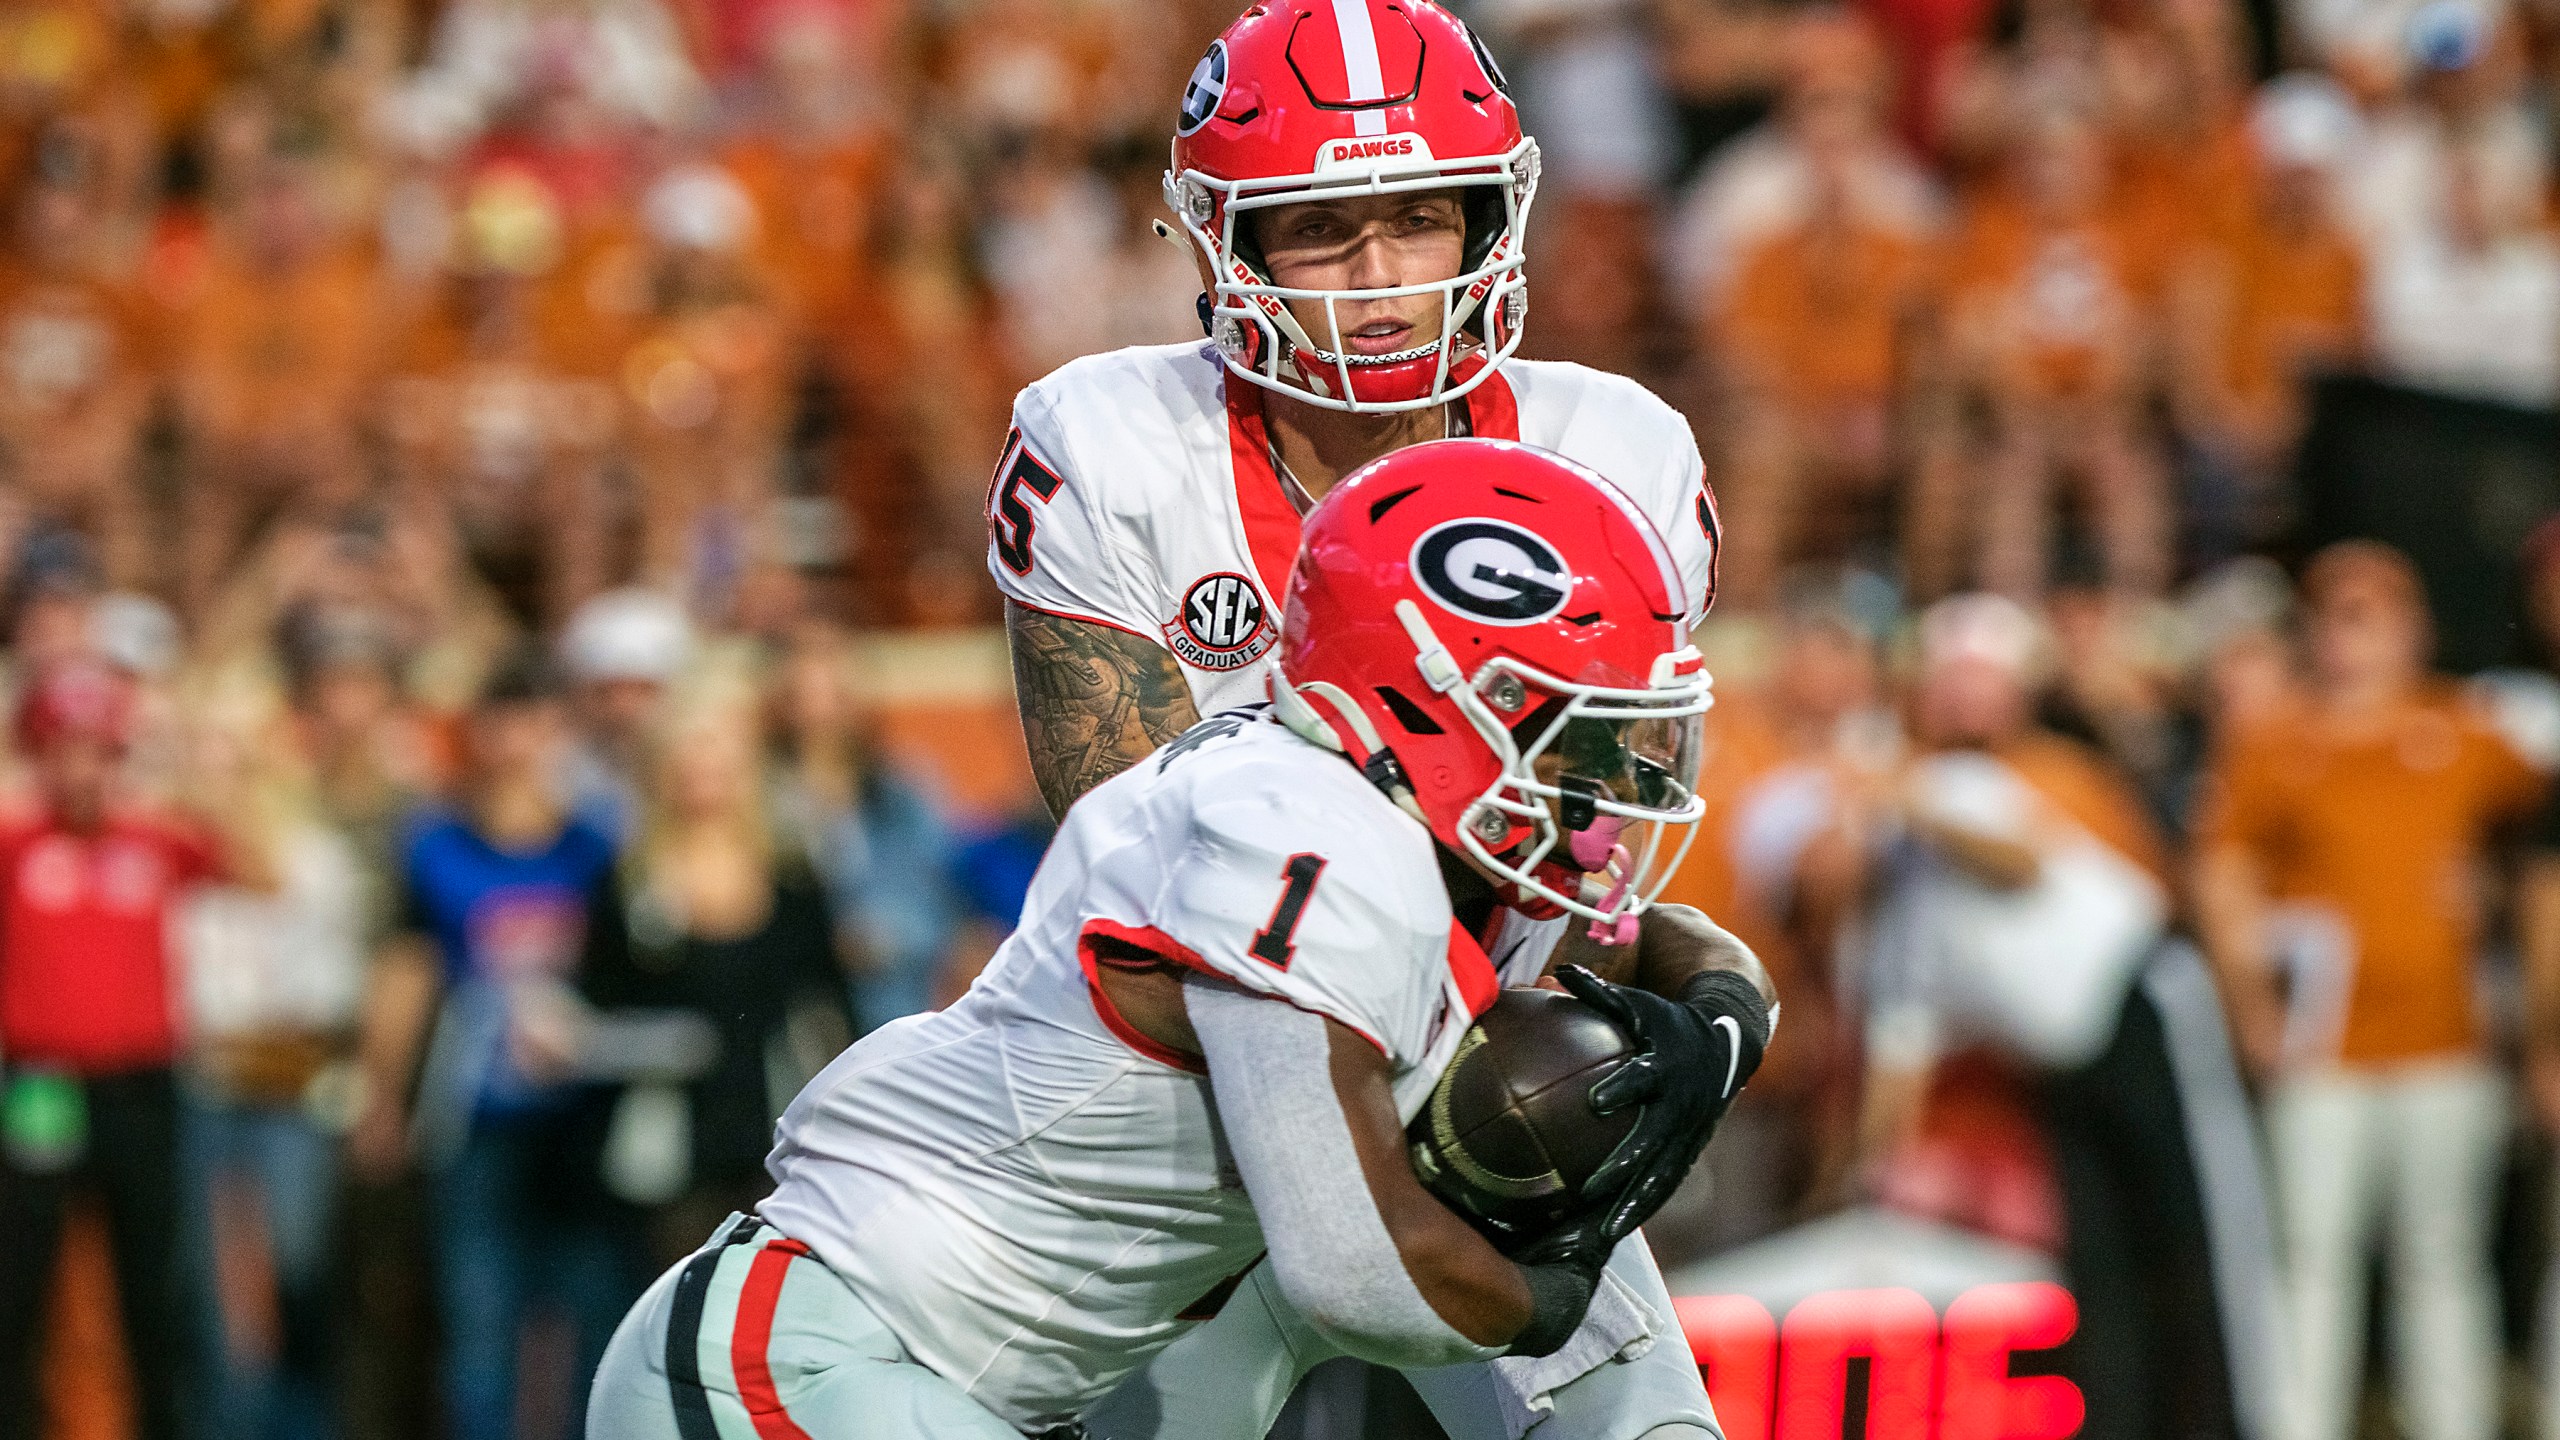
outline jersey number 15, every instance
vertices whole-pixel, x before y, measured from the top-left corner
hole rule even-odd
[[[1064,483],[1061,477],[1042,464],[1021,441],[1017,430],[991,495],[990,516],[995,531],[995,548],[1001,561],[1017,575],[1027,575],[1033,567],[1032,543],[1038,519],[1023,494],[1025,490],[1044,504],[1054,498]]]

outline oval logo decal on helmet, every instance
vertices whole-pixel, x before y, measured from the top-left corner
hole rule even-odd
[[[1177,136],[1188,136],[1205,124],[1216,111],[1223,97],[1228,75],[1228,56],[1224,39],[1214,40],[1192,72],[1183,94],[1177,128]]]
[[[1416,582],[1439,605],[1483,623],[1506,627],[1536,623],[1557,614],[1569,600],[1573,580],[1560,556],[1545,540],[1521,526],[1487,517],[1446,521],[1425,532],[1415,545],[1409,562]]]

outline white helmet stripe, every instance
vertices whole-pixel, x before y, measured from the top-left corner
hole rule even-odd
[[[1349,98],[1355,102],[1372,102],[1386,98],[1377,43],[1366,0],[1333,0],[1333,8],[1342,47]],[[1387,118],[1381,109],[1363,109],[1352,112],[1356,134],[1363,137],[1385,135]]]

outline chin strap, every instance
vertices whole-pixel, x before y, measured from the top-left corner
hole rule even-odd
[[[1428,623],[1417,604],[1409,599],[1399,599],[1394,606],[1396,617],[1416,649],[1416,667],[1423,680],[1435,693],[1446,694],[1458,688],[1464,679],[1463,671]]]

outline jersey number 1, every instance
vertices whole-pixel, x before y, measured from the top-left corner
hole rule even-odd
[[[1306,905],[1327,862],[1324,856],[1312,853],[1293,854],[1283,866],[1284,889],[1266,926],[1257,932],[1247,952],[1255,958],[1280,969],[1286,969],[1294,955],[1294,933],[1300,923]]]

